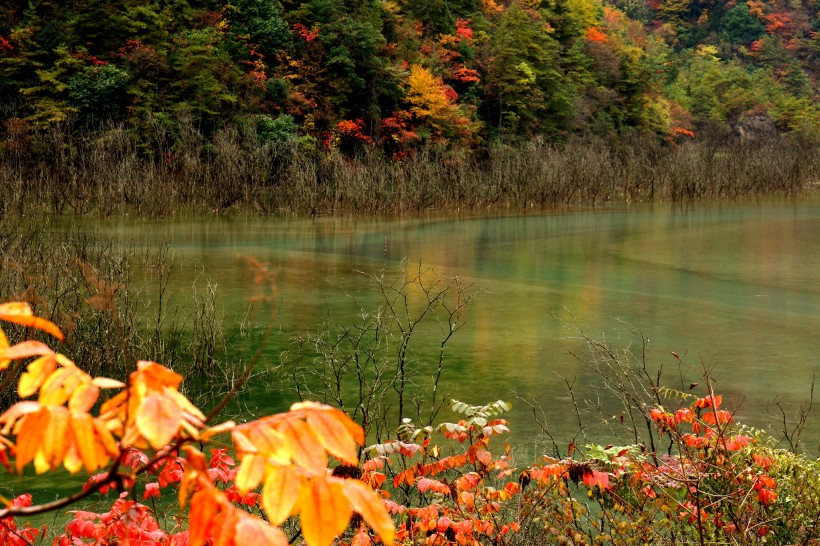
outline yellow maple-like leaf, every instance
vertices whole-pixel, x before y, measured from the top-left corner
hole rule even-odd
[[[395,526],[380,496],[367,485],[359,480],[344,480],[344,493],[351,503],[353,509],[360,514],[365,520],[378,534],[386,546],[393,544],[395,535]]]
[[[21,325],[35,328],[46,332],[52,335],[61,341],[63,340],[63,334],[57,326],[48,320],[34,316],[31,308],[29,304],[24,302],[10,302],[8,303],[0,304],[0,320],[15,323]]]
[[[262,491],[262,504],[269,521],[274,525],[278,525],[285,521],[291,514],[299,498],[299,494],[303,481],[303,477],[296,467],[288,466],[275,466],[269,470]]]
[[[153,394],[145,397],[140,405],[136,418],[136,425],[138,430],[149,443],[154,450],[159,449],[169,444],[179,431],[182,418],[182,411],[175,401],[167,397],[157,394]]]
[[[299,504],[302,532],[308,546],[329,546],[346,528],[352,515],[352,508],[348,499],[344,494],[343,480],[326,476],[317,476],[312,478],[307,486],[302,488]]]

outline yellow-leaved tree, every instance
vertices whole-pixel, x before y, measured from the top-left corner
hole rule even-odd
[[[419,65],[412,65],[407,80],[407,86],[406,99],[410,106],[409,110],[418,121],[432,130],[438,136],[453,140],[469,140],[473,135],[477,126],[469,120],[455,101],[457,95],[453,89],[443,83],[442,79],[434,75],[427,69]]]
[[[328,467],[329,456],[347,465],[359,464],[357,447],[365,442],[362,429],[340,410],[316,403],[296,403],[289,412],[238,425],[230,421],[211,427],[208,418],[178,390],[183,377],[158,363],[141,361],[126,382],[87,375],[68,358],[39,341],[24,341],[12,346],[0,328],[0,370],[6,370],[12,361],[29,361],[17,384],[20,400],[0,415],[0,460],[19,473],[32,462],[37,475],[63,467],[72,473],[105,469],[105,475],[80,492],[47,504],[33,505],[1,499],[0,521],[9,522],[13,516],[38,514],[63,508],[79,501],[108,484],[113,484],[127,495],[138,475],[151,471],[170,458],[184,455],[179,500],[188,513],[185,544],[201,545],[208,541],[215,546],[288,545],[288,538],[278,526],[291,516],[300,516],[302,536],[309,546],[327,546],[346,530],[354,512],[360,514],[387,546],[394,542],[394,525],[379,495],[362,481],[333,476]],[[235,480],[241,494],[261,487],[261,503],[265,519],[236,506],[214,482],[201,446],[216,436],[232,438],[239,465]],[[57,325],[34,315],[28,303],[0,303],[0,320],[41,330],[61,340],[63,335]],[[132,449],[140,449],[151,457],[137,465],[125,463]],[[116,392],[97,404],[104,390]]]

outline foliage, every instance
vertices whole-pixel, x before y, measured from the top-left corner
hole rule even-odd
[[[356,479],[343,479],[327,473],[328,455],[347,465],[358,463],[356,445],[364,442],[363,430],[340,411],[314,403],[295,404],[289,412],[238,425],[228,422],[209,427],[207,417],[178,391],[183,376],[154,362],[140,361],[126,383],[102,377],[93,378],[76,367],[71,360],[38,341],[25,341],[12,345],[0,331],[0,369],[6,369],[12,361],[32,358],[18,382],[20,398],[38,397],[17,402],[0,415],[0,456],[4,464],[20,473],[31,462],[38,475],[64,466],[69,472],[106,470],[93,478],[82,492],[47,504],[32,506],[26,497],[7,502],[0,516],[7,523],[3,530],[16,529],[9,518],[24,514],[35,514],[70,505],[105,487],[124,492],[105,515],[77,512],[57,544],[111,543],[124,540],[150,544],[288,544],[288,538],[278,526],[291,515],[300,514],[304,539],[311,546],[329,545],[348,525],[354,510],[373,526],[385,544],[393,543],[394,526],[376,493]],[[160,486],[179,481],[179,505],[189,507],[185,531],[165,533],[148,508],[128,497],[139,475],[159,471],[158,484],[146,486],[144,497],[150,498]],[[240,465],[233,477],[233,497],[214,483],[227,481],[225,451],[217,451],[209,463],[197,444],[219,437],[230,432]],[[54,323],[35,316],[26,303],[0,303],[0,320],[44,331],[62,341],[64,335]],[[263,483],[259,498],[266,520],[236,506],[231,499],[245,500],[245,495]],[[32,537],[37,533],[25,527],[13,536]],[[100,400],[101,395],[109,389],[118,393]]]
[[[817,91],[817,25],[812,3],[753,0],[726,4],[677,0],[567,0],[495,2],[491,0],[428,1],[312,0],[300,3],[256,0],[195,2],[102,2],[95,0],[80,4],[43,1],[27,6],[17,2],[0,11],[0,122],[23,120],[38,131],[79,119],[87,127],[108,121],[124,121],[142,137],[142,151],[161,155],[148,135],[152,120],[165,119],[175,137],[190,119],[209,141],[224,128],[260,116],[291,115],[300,137],[358,155],[361,148],[339,139],[338,124],[362,119],[364,133],[393,157],[405,158],[424,143],[464,148],[511,137],[562,139],[571,134],[591,136],[645,133],[673,143],[679,119],[690,120],[685,130],[718,124],[730,125],[745,116],[765,112],[776,119],[781,132],[815,137],[820,123],[814,102]],[[715,86],[710,67],[729,72],[728,80]],[[744,73],[755,89],[735,99]],[[714,57],[715,67],[697,66],[704,52]],[[396,125],[407,113],[416,118],[399,131]]]
[[[731,413],[720,408],[720,396],[708,395],[672,412],[657,406],[650,411],[657,432],[671,441],[668,454],[649,452],[644,444],[609,446],[587,445],[584,458],[573,458],[573,445],[565,458],[544,457],[541,462],[517,467],[507,445],[501,452],[489,449],[491,439],[508,431],[507,422],[498,416],[510,408],[505,402],[475,407],[453,400],[450,409],[467,417],[455,423],[443,423],[435,429],[456,445],[449,448],[431,441],[432,427],[416,428],[408,421],[399,429],[397,440],[368,447],[372,459],[364,464],[365,480],[381,487],[391,510],[399,520],[397,538],[404,545],[426,540],[427,544],[663,544],[695,543],[745,544],[766,542],[820,544],[817,523],[820,512],[816,487],[815,462],[785,463],[796,455],[772,448],[766,436],[731,424]],[[796,498],[805,499],[801,507],[793,503]]]

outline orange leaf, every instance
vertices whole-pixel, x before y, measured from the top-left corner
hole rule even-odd
[[[159,449],[169,444],[179,430],[182,413],[179,407],[173,400],[161,395],[153,394],[145,397],[140,405],[136,418],[137,429],[155,450]]]
[[[299,503],[301,511],[301,524],[304,538],[309,546],[329,546],[335,538],[343,532],[347,526],[352,514],[352,509],[349,501],[343,493],[343,480],[325,476],[320,476],[312,479],[308,487],[303,488]]]
[[[32,327],[46,332],[52,335],[61,341],[63,340],[63,334],[57,326],[48,320],[33,316],[31,308],[27,303],[21,302],[12,302],[10,303],[0,304],[0,319],[25,326]]]
[[[43,343],[36,341],[31,340],[22,342],[10,347],[0,348],[0,358],[9,359],[16,359],[27,358],[33,356],[41,356],[55,353],[52,349]]]
[[[321,444],[330,454],[349,464],[357,464],[359,459],[354,438],[345,427],[344,421],[350,421],[349,417],[342,412],[334,409],[330,411],[315,411],[308,414],[307,421]]]
[[[42,439],[42,433],[47,429],[50,418],[50,414],[47,408],[41,407],[38,411],[25,415],[22,420],[20,430],[17,437],[16,468],[19,474],[29,462],[33,460],[40,447]]]
[[[213,546],[241,546],[236,543],[234,539],[236,531],[236,526],[239,522],[240,517],[238,509],[222,509],[212,521],[205,525],[209,525],[214,537]]]
[[[96,402],[99,396],[99,388],[92,384],[85,383],[78,386],[74,391],[69,400],[69,408],[71,411],[86,412],[90,411],[93,406]]]
[[[93,421],[96,434],[102,446],[109,457],[115,458],[119,455],[120,451],[119,445],[114,438],[103,422],[98,419],[94,419]]]
[[[135,375],[137,379],[144,382],[152,388],[158,389],[162,386],[168,386],[175,389],[182,383],[182,376],[162,365],[154,362],[146,361],[139,361],[137,364],[138,371],[131,374],[133,378]]]
[[[22,401],[13,405],[0,416],[0,424],[3,424],[2,434],[6,435],[10,434],[14,426],[18,419],[25,415],[36,412],[41,408],[40,404],[34,401]]]
[[[378,494],[365,484],[357,480],[344,480],[344,491],[352,506],[379,535],[385,545],[389,546],[394,543],[395,529],[394,524]]]
[[[287,519],[297,502],[302,485],[302,477],[296,468],[291,466],[274,466],[269,471],[263,487],[262,496],[262,504],[269,521],[274,525],[279,525]]]
[[[201,490],[194,494],[190,500],[189,527],[189,538],[190,544],[198,546],[203,544],[207,539],[212,521],[217,513],[219,508],[218,504],[213,497],[213,493],[208,490]]]

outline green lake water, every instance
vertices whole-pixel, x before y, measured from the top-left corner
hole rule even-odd
[[[167,244],[175,265],[171,302],[183,306],[195,284],[202,291],[208,282],[216,285],[219,304],[227,324],[247,308],[247,298],[257,293],[247,266],[236,255],[250,255],[277,268],[280,309],[278,332],[259,367],[275,368],[290,336],[299,331],[314,331],[328,314],[342,324],[356,313],[352,298],[375,305],[377,298],[367,274],[399,275],[402,264],[411,271],[422,267],[472,283],[479,290],[450,346],[441,389],[454,398],[476,404],[502,399],[514,403],[510,418],[513,444],[532,451],[543,438],[523,397],[535,400],[558,445],[566,445],[578,428],[564,379],[573,383],[578,403],[595,402],[601,395],[600,380],[573,356],[586,348],[566,322],[573,321],[591,337],[640,352],[640,339],[631,333],[639,329],[648,340],[648,363],[652,369],[662,364],[671,387],[703,381],[696,376],[702,362],[711,369],[716,389],[741,422],[764,428],[776,426],[780,418],[772,402],[778,398],[789,413],[807,399],[813,371],[818,368],[818,333],[820,329],[820,197],[814,195],[793,200],[764,200],[735,203],[699,203],[693,207],[611,205],[592,211],[407,219],[318,218],[314,219],[241,218],[157,221],[118,220],[92,224],[95,235],[138,247]],[[295,400],[282,373],[259,375],[242,402],[260,413],[281,411]],[[422,377],[430,377],[437,339],[430,338],[427,349],[421,339],[412,358]],[[608,441],[602,419],[618,409],[605,400],[599,422],[588,422],[590,440]],[[820,451],[820,425],[815,418],[802,437],[811,451]],[[146,302],[152,299],[154,278],[148,274],[142,282]],[[264,326],[264,312],[249,314],[256,327]],[[684,367],[671,355],[672,351],[684,356]],[[237,347],[240,356],[253,348]]]

